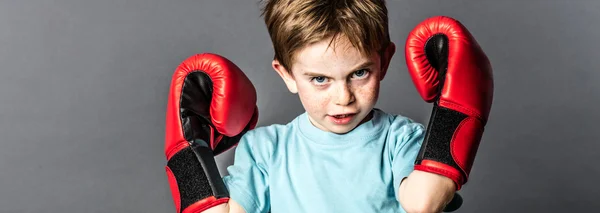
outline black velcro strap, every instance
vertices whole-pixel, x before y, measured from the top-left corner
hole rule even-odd
[[[458,126],[462,121],[468,117],[467,115],[444,107],[434,106],[431,119],[430,118],[428,129],[418,156],[417,156],[415,164],[420,164],[422,160],[431,160],[443,163],[453,167],[462,172],[462,170],[453,159],[450,150],[450,144],[452,137]]]
[[[229,194],[225,185],[220,175],[211,150],[206,146],[199,145],[207,143],[201,141],[197,141],[190,147],[183,149],[177,153],[169,160],[167,165],[173,173],[177,183],[180,195],[181,205],[182,210],[186,208],[190,205],[206,198],[213,196],[218,199],[218,198],[229,197]]]

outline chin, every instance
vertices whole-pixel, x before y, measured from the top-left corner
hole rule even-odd
[[[331,128],[329,128],[329,131],[333,133],[340,134],[345,134],[353,130],[357,125],[355,124],[348,124],[350,125],[338,126],[334,126]]]

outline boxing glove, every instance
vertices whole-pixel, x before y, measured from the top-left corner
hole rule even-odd
[[[407,39],[405,49],[405,58],[411,78],[421,96],[426,102],[433,103],[433,110],[427,128],[423,143],[415,162],[415,170],[430,172],[446,176],[454,181],[458,190],[467,182],[488,118],[491,109],[493,97],[493,79],[492,70],[489,60],[468,30],[456,20],[449,17],[437,16],[424,21],[411,31]]]
[[[169,93],[166,117],[165,154],[168,161],[166,171],[177,213],[182,213],[200,212],[220,204],[228,202],[229,196],[227,189],[222,180],[213,157],[235,146],[245,132],[255,127],[258,116],[256,104],[256,92],[254,86],[241,70],[229,60],[218,55],[205,53],[192,56],[181,63],[173,74]]]

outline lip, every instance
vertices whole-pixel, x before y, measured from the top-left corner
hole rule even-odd
[[[353,112],[351,113],[346,113],[334,114],[328,115],[330,116],[334,116],[345,115],[349,115],[353,116],[359,113],[355,113]]]
[[[345,125],[349,123],[355,118],[356,114],[357,113],[344,113],[346,114],[342,114],[330,115],[328,116],[329,120],[333,122],[334,124],[341,125]],[[333,117],[338,115],[347,115],[349,116],[343,118],[339,118]]]

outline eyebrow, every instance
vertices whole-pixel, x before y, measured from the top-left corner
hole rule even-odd
[[[357,70],[371,66],[375,63],[374,62],[369,60],[359,65],[352,69],[353,70]],[[322,73],[308,72],[304,72],[303,75],[310,76],[328,76]]]

